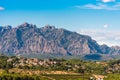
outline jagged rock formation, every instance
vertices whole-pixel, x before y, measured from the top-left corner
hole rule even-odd
[[[110,47],[106,45],[101,45],[101,48],[100,46],[102,53],[106,54],[115,55],[120,55],[120,47],[118,46],[114,46]]]
[[[18,26],[14,28],[10,27],[12,26],[0,27],[0,53],[13,54],[31,54],[35,53],[35,54],[39,53],[43,54],[44,53],[58,54],[69,55],[78,55],[82,54],[99,53],[107,53],[105,54],[114,53],[120,53],[120,48],[109,47],[106,45],[101,45],[103,46],[98,45],[96,41],[94,40],[92,40],[92,38],[88,36],[79,34],[75,32],[67,31],[69,30],[55,28],[54,26],[50,26],[48,25],[44,27],[40,28],[37,28],[36,25],[25,23],[23,24]]]

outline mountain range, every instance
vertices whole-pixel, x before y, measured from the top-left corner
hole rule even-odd
[[[71,55],[75,55],[92,54],[97,54],[95,53],[110,55],[120,55],[120,47],[118,46],[108,47],[110,46],[104,45],[100,45],[94,40],[89,36],[80,34],[78,33],[69,31],[65,29],[60,28],[55,28],[55,26],[45,25],[47,26],[39,28],[35,25],[27,23],[24,23],[16,27],[12,28],[12,26],[0,26],[0,53],[9,54],[42,54],[47,53],[45,54],[50,54]]]

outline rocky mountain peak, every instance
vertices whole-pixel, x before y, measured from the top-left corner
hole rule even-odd
[[[0,29],[12,29],[12,26],[8,25],[6,26],[0,26]]]
[[[13,27],[9,25],[7,26],[0,26],[0,36],[7,32],[9,32],[12,28]]]
[[[55,26],[47,25],[43,28],[45,29],[49,29],[51,30],[55,29]]]
[[[105,54],[114,53],[120,53],[120,48],[118,47],[115,48],[104,45],[100,46],[97,42],[90,37],[85,35],[81,35],[77,33],[73,32],[63,29],[55,28],[55,26],[46,25],[46,26],[41,28],[37,28],[36,25],[31,24],[24,22],[26,23],[22,24],[15,28],[10,27],[12,26],[0,27],[0,53],[5,53],[7,54],[11,53],[18,54],[22,53],[22,54],[26,53],[30,54],[35,53],[44,53],[59,54],[63,54],[78,55],[82,54],[99,53],[107,53]]]
[[[12,29],[12,26],[8,25],[4,27],[7,29]]]
[[[120,49],[120,46],[112,46],[112,48],[119,49]]]
[[[36,25],[30,24],[26,22],[18,26],[18,28],[36,28]]]
[[[26,22],[20,25],[21,26],[26,27],[30,26],[30,24]]]

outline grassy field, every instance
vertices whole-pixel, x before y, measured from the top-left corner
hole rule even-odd
[[[120,80],[120,65],[120,60],[101,61],[86,61],[78,59],[72,59],[68,60],[62,59],[56,59],[42,60],[34,58],[23,58],[25,57],[20,58],[15,56],[10,57],[4,56],[0,56],[0,80],[89,80],[90,77],[93,78],[91,77],[95,78],[94,74],[95,75],[99,76],[99,75],[103,76],[107,76],[103,79],[106,80]]]
[[[23,72],[25,73],[20,72],[22,73],[18,73],[15,69],[12,69],[16,72],[13,73],[9,72],[11,73],[7,73],[6,70],[2,70],[1,68],[0,73],[0,80],[4,79],[7,80],[14,80],[12,79],[16,80],[20,79],[21,80],[26,80],[28,78],[30,80],[89,80],[90,75],[88,74],[83,74],[85,75],[81,74],[76,74],[78,73],[74,74],[70,73],[72,74],[68,73],[66,74],[62,74],[66,72],[63,71],[63,73],[59,74],[57,74],[58,71],[53,74],[48,74],[48,70],[46,73],[47,74],[31,74],[33,75],[27,74],[27,71]],[[19,69],[16,70],[21,71]]]
[[[59,74],[60,75],[54,74],[48,74],[50,75],[46,74],[42,76],[47,76],[45,77],[50,78],[54,80],[89,80],[89,76],[88,75],[84,75],[84,76],[80,74],[76,75],[71,75],[73,74],[70,75],[66,74],[68,75],[64,74],[65,75]]]

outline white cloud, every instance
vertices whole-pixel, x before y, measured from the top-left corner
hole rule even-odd
[[[110,2],[115,2],[115,0],[103,0],[101,1],[105,3]]]
[[[101,10],[120,10],[120,2],[117,3],[112,5],[110,5],[101,3],[93,4],[87,4],[82,6],[80,5],[75,6],[76,8],[83,9],[88,9]]]
[[[4,8],[0,6],[0,11],[3,10],[4,10]]]
[[[113,31],[99,30],[80,30],[79,33],[82,34],[89,35],[90,36],[100,44],[103,45],[101,44],[106,44],[110,46],[116,46],[116,45],[120,46],[120,32],[118,31]]]
[[[103,26],[104,28],[108,28],[110,26],[108,24],[104,24]]]

